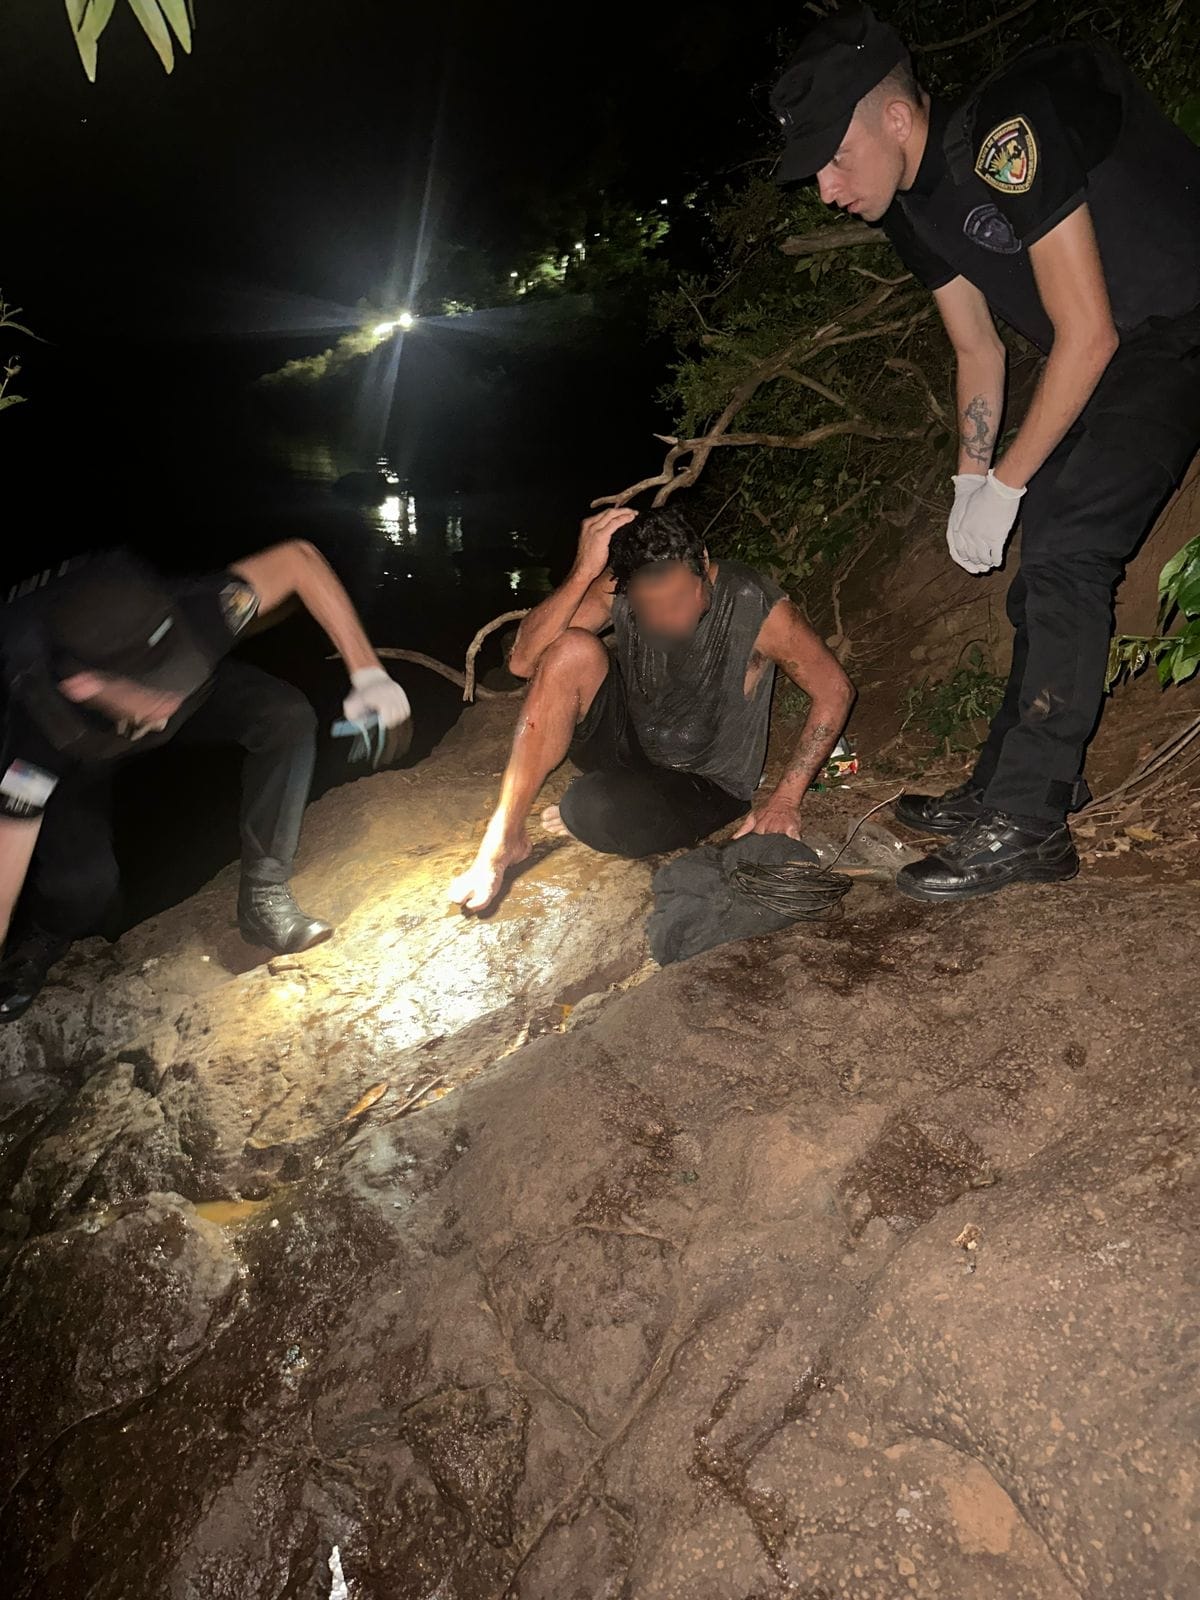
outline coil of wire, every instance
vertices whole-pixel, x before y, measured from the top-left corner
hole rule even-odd
[[[744,862],[734,868],[733,881],[742,892],[776,914],[797,921],[819,920],[829,915],[851,889],[854,880],[845,874],[805,862],[774,864]]]

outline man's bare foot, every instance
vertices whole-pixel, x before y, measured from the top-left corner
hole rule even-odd
[[[528,839],[522,831],[520,835],[494,842],[485,837],[474,862],[469,869],[455,878],[450,885],[449,898],[467,910],[478,911],[487,907],[498,893],[508,869],[529,857],[531,849]]]
[[[543,810],[540,818],[541,824],[545,831],[553,835],[563,837],[573,837],[569,829],[562,820],[559,805],[550,805]]]

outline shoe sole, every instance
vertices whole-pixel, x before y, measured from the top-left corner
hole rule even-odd
[[[299,954],[318,947],[332,939],[337,929],[333,926],[325,927],[306,942],[290,946],[284,950],[279,950],[262,939],[254,932],[249,931],[239,923],[239,932],[244,942],[253,948],[265,950],[273,956],[278,956]]]
[[[1015,884],[1028,883],[1065,882],[1074,878],[1079,872],[1079,864],[1077,860],[1067,863],[1033,866],[1000,882],[952,890],[931,890],[906,882],[901,875],[896,878],[895,886],[901,894],[912,900],[941,903],[960,902],[995,894]]]

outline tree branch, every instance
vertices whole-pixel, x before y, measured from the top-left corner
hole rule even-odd
[[[781,253],[790,256],[803,256],[859,246],[888,243],[887,237],[877,228],[865,223],[834,224],[810,234],[786,237],[778,247]]]
[[[755,365],[734,389],[727,403],[703,436],[684,440],[665,435],[656,435],[669,448],[661,471],[618,493],[591,501],[592,507],[623,506],[645,491],[655,490],[654,507],[661,506],[676,490],[693,486],[703,471],[713,448],[757,446],[780,449],[809,449],[838,436],[856,436],[878,441],[924,438],[922,431],[890,431],[860,418],[825,424],[798,435],[729,432],[735,419],[762,386],[781,377],[808,386],[835,403],[846,405],[835,392],[800,375],[795,368],[831,348],[909,330],[931,311],[927,304],[911,315],[848,333],[842,330],[868,319],[897,294],[897,285],[884,284],[835,320]]]
[[[472,702],[476,694],[475,671],[475,662],[480,649],[486,637],[494,631],[507,623],[524,619],[529,613],[529,608],[514,610],[501,614],[479,629],[472,640],[466,653],[463,689],[463,700],[467,703]],[[488,695],[495,695],[497,691],[488,691]],[[514,694],[524,691],[506,691]],[[480,690],[481,695],[485,692]]]
[[[847,412],[855,412],[856,408],[846,399],[819,381],[789,367],[780,372],[780,376],[809,389]]]
[[[991,33],[1032,8],[1037,0],[1021,0],[1021,2],[998,16],[988,23],[970,31],[951,38],[928,44],[911,46],[911,52],[914,56],[939,52],[974,41]]]
[[[900,357],[887,358],[884,364],[887,369],[908,374],[920,386],[931,409],[938,420],[949,426],[949,420],[945,409],[932,390],[925,375],[916,363]]]
[[[467,675],[423,653],[395,647],[375,647],[375,653],[382,659],[397,659],[420,665],[466,690],[467,686]],[[464,700],[475,696],[484,699],[515,697],[525,692],[523,687],[511,690],[494,690],[474,684],[472,672],[470,697],[464,691]]]

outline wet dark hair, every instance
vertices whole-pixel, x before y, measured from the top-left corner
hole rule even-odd
[[[627,593],[631,579],[641,570],[649,566],[664,563],[681,563],[702,578],[706,570],[704,538],[695,531],[682,511],[667,506],[647,512],[617,531],[611,540],[609,565],[615,579],[616,593]]]

